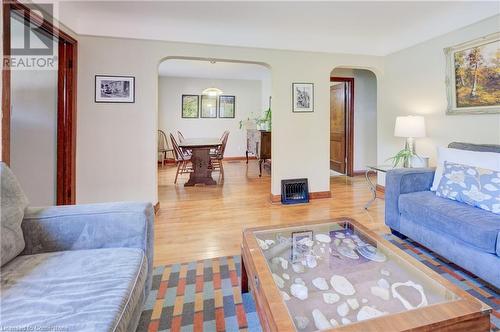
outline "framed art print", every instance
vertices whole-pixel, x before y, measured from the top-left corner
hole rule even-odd
[[[199,116],[199,96],[197,95],[182,95],[182,108],[181,112],[182,118],[198,118]]]
[[[95,103],[135,103],[135,77],[129,76],[113,76],[95,75]]]
[[[293,263],[300,262],[306,259],[306,255],[310,252],[311,249],[307,242],[314,242],[313,237],[313,230],[308,230],[306,231],[292,232],[292,241],[291,256],[291,260]]]
[[[314,87],[313,83],[292,83],[292,100],[293,104],[292,109],[293,112],[314,112]]]
[[[235,96],[230,96],[220,95],[219,98],[218,108],[219,110],[219,118],[235,118]]]
[[[445,49],[447,71],[446,80],[447,97],[448,101],[447,114],[488,114],[500,113],[500,60],[499,56],[500,42],[500,31],[493,34],[451,47]]]
[[[203,95],[201,95],[201,118],[217,118],[217,96]]]

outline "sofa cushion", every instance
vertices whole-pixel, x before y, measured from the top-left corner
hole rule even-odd
[[[146,278],[147,260],[140,248],[109,248],[58,252],[19,256],[3,267],[1,273],[1,309],[2,325],[29,330],[30,327],[56,327],[62,331],[127,331],[131,328],[128,324],[137,306],[142,306],[141,296]]]
[[[1,237],[1,267],[5,264],[21,253],[25,246],[23,234],[21,227],[25,209],[28,205],[28,201],[14,175],[4,162],[0,162],[0,179],[1,183],[0,212],[1,227],[0,231]]]
[[[444,173],[436,192],[436,196],[446,198],[471,205],[500,215],[500,171],[496,171],[454,163],[444,161]]]
[[[400,213],[406,218],[421,224],[426,227],[454,237],[478,249],[491,253],[496,253],[497,247],[497,237],[500,230],[500,216],[484,210],[462,203],[436,196],[434,192],[428,191],[417,192],[400,195],[398,203]]]

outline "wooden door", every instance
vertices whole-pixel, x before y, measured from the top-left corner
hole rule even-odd
[[[346,83],[342,83],[331,86],[330,91],[330,169],[331,169],[340,173],[345,174],[346,170],[346,93]]]

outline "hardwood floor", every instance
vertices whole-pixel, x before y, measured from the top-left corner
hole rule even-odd
[[[155,245],[154,266],[239,254],[243,228],[256,226],[285,224],[313,220],[320,220],[345,216],[352,217],[371,229],[380,232],[388,232],[383,223],[384,217],[384,202],[380,199],[373,203],[368,211],[364,210],[364,205],[371,197],[365,178],[361,176],[350,178],[343,176],[331,177],[332,198],[312,200],[309,204],[284,206],[270,203],[270,183],[269,170],[264,171],[262,178],[258,177],[258,162],[252,159],[247,167],[244,161],[224,161],[225,177],[224,185],[208,186],[184,187],[189,175],[185,174],[180,176],[177,185],[173,184],[175,169],[172,164],[158,170],[160,210],[155,221]],[[214,177],[219,175],[215,172]]]

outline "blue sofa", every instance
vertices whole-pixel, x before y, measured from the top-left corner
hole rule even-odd
[[[11,209],[5,204],[15,205],[17,201],[23,201],[23,194],[9,169],[2,163],[2,250],[0,324],[1,328],[19,331],[43,330],[60,331],[136,331],[143,305],[151,287],[153,248],[153,206],[149,203],[114,203],[38,208],[28,207],[24,209],[24,203],[17,209]],[[6,221],[20,215],[21,229],[17,229]],[[11,250],[23,250],[18,254],[3,257]],[[13,241],[13,237],[22,231],[22,236]]]
[[[496,214],[462,203],[436,196],[434,192],[430,191],[434,176],[434,169],[413,169],[395,169],[387,172],[385,191],[385,223],[393,233],[399,236],[403,235],[412,239],[467,270],[473,273],[496,287],[500,289],[500,216]],[[498,152],[500,158],[500,145],[478,145],[459,143],[451,143],[448,147],[477,151]]]

